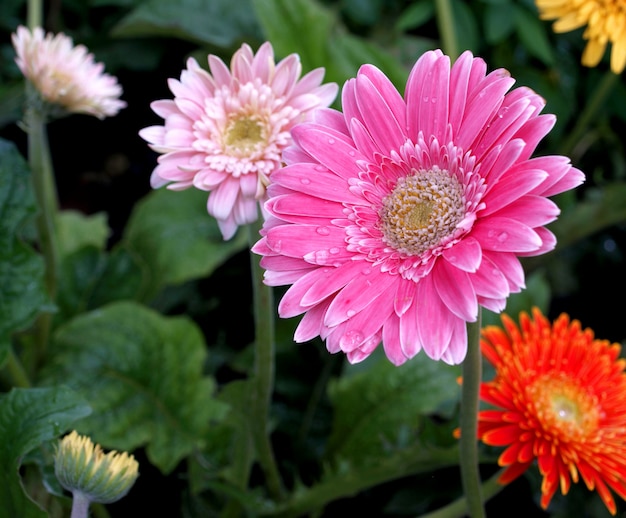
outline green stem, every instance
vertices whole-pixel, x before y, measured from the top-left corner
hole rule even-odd
[[[459,55],[459,50],[454,21],[453,8],[452,10],[451,0],[436,0],[437,23],[441,39],[441,43],[443,52],[450,57],[453,62]]]
[[[423,515],[419,518],[460,518],[466,515],[468,507],[468,503],[467,498],[464,496],[451,503],[435,511]],[[501,491],[506,486],[499,483],[498,480],[501,475],[503,470],[500,470],[482,485],[482,492],[485,502]]]
[[[56,297],[57,287],[58,249],[56,234],[56,218],[58,210],[58,199],[46,131],[45,116],[31,106],[27,107],[26,118],[26,128],[28,132],[28,157],[33,179],[33,184],[38,207],[38,214],[36,220],[40,249],[45,261],[45,284],[48,295],[53,304]],[[46,353],[51,324],[52,313],[46,312],[40,315],[37,325],[38,331],[37,350],[33,360],[36,366],[41,362]]]
[[[8,354],[5,368],[9,375],[12,385],[18,387],[27,388],[31,386],[29,378],[19,358],[15,355],[14,351],[10,348]]]
[[[269,422],[269,411],[274,385],[275,340],[273,290],[263,283],[263,270],[260,265],[260,258],[255,254],[251,253],[255,330],[255,389],[252,395],[252,431],[260,465],[265,475],[268,489],[273,498],[277,500],[282,500],[284,491],[283,486],[270,441]],[[250,247],[259,239],[259,230],[262,224],[262,219],[248,226]]]
[[[467,354],[462,366],[462,385],[460,423],[461,435],[459,443],[461,475],[463,490],[467,503],[467,510],[471,518],[481,518],[485,516],[481,491],[478,457],[477,436],[477,420],[479,404],[479,391],[482,374],[482,359],[480,349],[481,311],[479,311],[477,321],[467,324],[468,343]]]
[[[73,494],[71,514],[70,518],[87,518],[90,504],[90,500],[83,494],[79,491],[75,491]]]
[[[42,0],[28,0],[27,7],[27,22],[28,28],[32,31],[35,27],[42,26],[43,13],[43,9]]]
[[[581,114],[577,117],[577,121],[575,126],[566,139],[562,149],[562,154],[569,157],[575,150],[578,144],[588,131],[588,127],[593,119],[597,114],[620,77],[620,76],[608,71],[596,87],[589,101],[585,105]]]

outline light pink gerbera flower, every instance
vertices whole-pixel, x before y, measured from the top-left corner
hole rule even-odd
[[[258,216],[257,204],[264,198],[270,175],[282,166],[282,151],[292,143],[290,130],[297,123],[304,121],[315,108],[330,106],[337,94],[338,88],[334,83],[322,85],[324,68],[315,69],[300,79],[302,69],[298,54],[292,54],[275,65],[273,47],[266,41],[255,54],[246,43],[233,55],[230,70],[218,56],[208,55],[209,73],[201,68],[193,58],[189,59],[179,81],[170,78],[168,85],[176,98],[152,102],[151,106],[155,113],[166,120],[164,125],[145,128],[139,133],[160,156],[151,177],[151,187],[157,188],[169,183],[168,188],[178,190],[193,187],[210,192],[207,205],[208,212],[216,218],[224,239],[232,238],[239,225],[255,222]]]
[[[352,363],[365,359],[382,341],[388,359],[400,365],[423,349],[429,357],[455,365],[464,359],[467,346],[466,322],[476,321],[480,305],[501,312],[509,295],[524,288],[524,273],[518,257],[542,254],[554,248],[556,238],[543,226],[556,218],[560,209],[547,197],[578,186],[585,178],[564,156],[530,157],[538,143],[556,123],[553,115],[539,115],[545,101],[527,87],[508,91],[515,82],[504,69],[487,74],[485,62],[466,51],[451,68],[449,58],[438,51],[425,52],[412,69],[403,98],[380,70],[370,65],[362,66],[356,78],[347,81],[342,92],[343,114],[330,109],[318,110],[314,121],[297,126],[292,132],[295,145],[284,152],[287,166],[273,175],[265,209],[269,212],[261,237],[252,250],[261,255],[267,285],[292,284],[278,305],[281,318],[306,313],[297,328],[294,339],[299,343],[321,335],[331,353],[344,351]]]
[[[17,54],[16,63],[27,80],[31,82],[45,101],[58,106],[71,113],[82,113],[102,118],[115,115],[127,105],[119,98],[123,90],[115,77],[104,73],[104,64],[94,62],[94,56],[82,45],[74,46],[71,38],[62,33],[55,35],[51,33],[44,34],[42,27],[37,27],[32,31],[20,25],[12,36],[12,42]]]

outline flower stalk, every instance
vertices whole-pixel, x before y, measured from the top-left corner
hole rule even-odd
[[[54,302],[57,290],[58,249],[56,230],[56,218],[58,210],[58,200],[46,129],[45,114],[35,108],[36,102],[33,98],[37,95],[32,85],[28,84],[27,88],[29,103],[25,116],[25,125],[28,136],[28,160],[33,180],[33,184],[38,210],[36,221],[40,250],[45,260],[45,286],[49,299]],[[40,315],[37,325],[38,334],[37,343],[37,349],[34,359],[35,365],[41,362],[46,353],[51,324],[51,313],[45,312]]]
[[[479,309],[477,321],[467,324],[468,345],[466,357],[462,365],[462,374],[463,378],[462,387],[460,422],[461,434],[459,443],[461,476],[467,511],[471,518],[484,518],[485,514],[483,506],[483,501],[478,462],[477,421],[479,402],[479,391],[482,375],[482,360],[480,348],[481,314]]]
[[[459,49],[456,32],[454,24],[454,18],[453,11],[450,0],[436,0],[437,23],[441,39],[442,50],[454,61],[459,55]]]
[[[274,309],[272,288],[263,284],[263,270],[260,265],[260,258],[251,252],[251,263],[253,286],[253,299],[255,330],[254,390],[252,396],[252,431],[259,462],[266,477],[268,489],[274,499],[279,500],[283,498],[283,486],[271,444],[269,428],[269,411],[274,386],[275,366],[275,348]],[[262,218],[259,222],[248,224],[249,239],[251,248],[258,239]]]

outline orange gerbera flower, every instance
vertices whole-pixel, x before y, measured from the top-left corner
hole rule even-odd
[[[620,74],[626,65],[626,0],[535,0],[541,19],[548,20],[556,20],[553,25],[553,30],[557,33],[568,32],[586,26],[583,37],[587,42],[582,58],[582,64],[589,67],[594,67],[599,63],[605,52],[607,43],[611,42],[612,46],[610,61],[611,70],[616,74]]]
[[[521,313],[519,327],[506,315],[502,316],[504,327],[488,326],[483,331],[482,352],[496,370],[495,379],[481,385],[481,400],[498,408],[479,411],[478,436],[487,445],[507,447],[499,458],[499,464],[506,468],[500,479],[500,483],[509,483],[523,473],[536,459],[543,478],[541,505],[545,510],[559,485],[563,494],[567,494],[572,481],[577,484],[580,475],[589,490],[596,490],[612,514],[616,514],[616,504],[609,488],[613,489],[622,499],[626,499],[626,361],[619,357],[621,345],[604,340],[595,339],[592,329],[582,329],[580,322],[562,313],[552,324],[534,307],[533,319],[525,312]]]

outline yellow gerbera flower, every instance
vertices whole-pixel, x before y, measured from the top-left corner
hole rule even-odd
[[[587,42],[582,58],[582,64],[589,67],[597,66],[604,54],[608,42],[612,44],[610,60],[611,71],[617,74],[621,73],[626,65],[626,0],[535,0],[542,20],[556,20],[553,25],[553,30],[558,33],[566,32],[586,26],[583,37]]]

